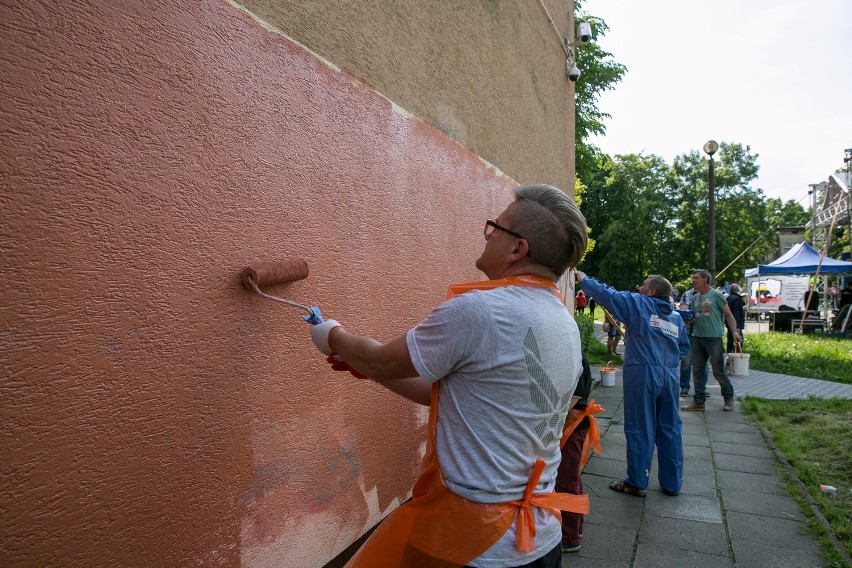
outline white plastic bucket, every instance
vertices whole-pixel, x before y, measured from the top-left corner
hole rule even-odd
[[[600,370],[601,378],[601,382],[603,387],[615,387],[615,369],[612,361],[609,361],[607,365]]]
[[[750,355],[746,353],[737,353],[729,355],[729,359],[731,362],[731,375],[748,376],[749,374]]]

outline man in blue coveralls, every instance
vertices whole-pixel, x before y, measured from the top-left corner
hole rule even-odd
[[[609,486],[612,490],[643,498],[649,481],[649,473],[655,445],[658,453],[659,483],[664,494],[673,496],[678,495],[682,487],[683,473],[682,424],[678,410],[679,391],[678,362],[690,351],[690,345],[682,319],[670,302],[672,286],[668,280],[658,275],[649,275],[636,293],[616,290],[576,270],[577,278],[583,291],[612,313],[614,317],[626,324],[629,338],[625,343],[624,366],[623,374],[625,431],[627,442],[627,476],[624,480],[611,482]]]

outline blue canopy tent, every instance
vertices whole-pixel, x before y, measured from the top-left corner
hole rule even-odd
[[[852,273],[852,262],[840,261],[826,257],[820,262],[821,254],[808,243],[804,241],[792,247],[786,254],[771,263],[744,271],[747,277],[770,275],[804,275],[816,273],[818,266],[821,275],[832,274],[841,274]]]
[[[770,263],[746,270],[745,274],[746,278],[759,280],[767,276],[775,276],[814,275],[819,268],[819,275],[825,277],[829,275],[852,274],[852,262],[840,261],[826,257],[820,262],[821,254],[808,243],[804,241],[792,247],[786,254]],[[784,316],[780,313],[770,315],[775,317],[770,327],[781,328],[788,320],[794,322],[796,317],[803,318],[807,312],[790,312]],[[844,330],[849,322],[849,315],[850,309],[844,314],[838,314],[843,321],[839,329]],[[828,298],[823,297],[826,312],[830,313],[828,306]]]

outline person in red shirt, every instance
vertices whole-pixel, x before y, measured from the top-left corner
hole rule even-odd
[[[576,305],[578,313],[584,313],[587,302],[587,299],[585,294],[581,289],[576,297]]]

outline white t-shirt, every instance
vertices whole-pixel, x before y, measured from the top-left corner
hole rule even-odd
[[[474,290],[448,300],[436,308],[427,319],[407,333],[407,343],[413,364],[421,377],[430,382],[442,380],[438,406],[437,453],[441,469],[452,492],[476,502],[497,503],[521,499],[536,457],[547,462],[535,493],[553,492],[560,457],[559,442],[567,410],[581,370],[581,349],[579,333],[574,319],[549,288],[509,286],[486,291]],[[482,567],[505,567],[526,564],[550,551],[561,539],[560,520],[542,509],[533,508],[537,531],[535,553],[519,553],[516,548],[514,525],[499,542],[470,565]]]

